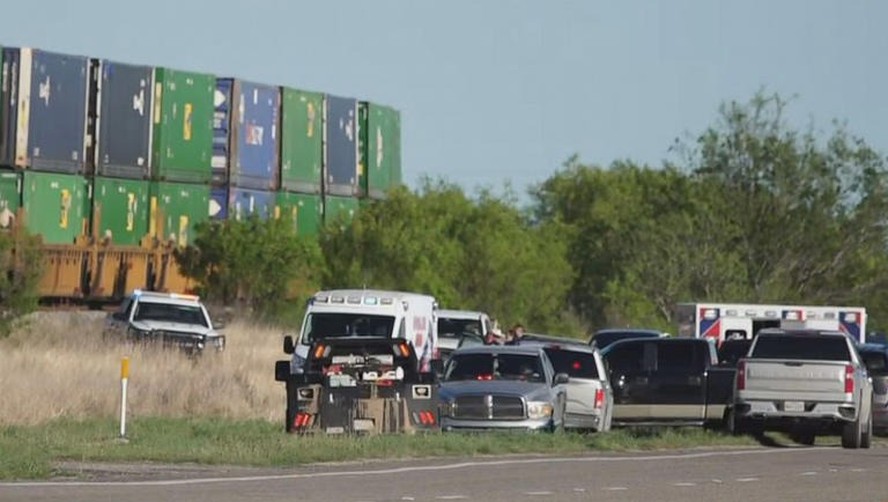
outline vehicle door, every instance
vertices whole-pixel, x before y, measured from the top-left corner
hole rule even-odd
[[[649,415],[649,400],[647,393],[648,376],[645,367],[645,347],[648,343],[642,340],[621,341],[611,345],[604,353],[605,359],[609,369],[609,376],[610,384],[613,390],[613,418],[619,420],[644,419]]]
[[[644,396],[646,403],[656,407],[656,416],[661,419],[676,420],[703,420],[706,412],[706,359],[709,355],[709,346],[696,340],[670,340],[663,343],[650,343],[645,348],[645,361],[652,362]]]
[[[606,381],[606,376],[599,374],[597,362],[593,353],[589,351],[577,351],[562,347],[551,347],[546,349],[546,354],[551,362],[555,373],[566,373],[569,377],[569,381],[566,387],[566,410],[568,414],[589,415],[599,414],[602,410],[604,393],[605,389],[602,380]],[[599,391],[603,394],[598,396]]]

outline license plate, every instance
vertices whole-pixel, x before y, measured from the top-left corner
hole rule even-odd
[[[796,401],[786,401],[784,404],[784,411],[789,412],[804,412],[804,403]]]

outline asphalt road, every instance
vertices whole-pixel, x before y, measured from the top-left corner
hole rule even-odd
[[[308,467],[290,470],[244,470],[164,468],[109,470],[88,481],[54,481],[35,483],[0,483],[0,501],[206,501],[219,502],[269,500],[366,502],[399,501],[571,501],[598,500],[679,501],[696,500],[741,501],[796,500],[813,501],[888,501],[888,447],[854,451],[831,447],[806,448],[770,448],[750,450],[723,450],[572,457],[519,457],[457,461],[414,461]]]

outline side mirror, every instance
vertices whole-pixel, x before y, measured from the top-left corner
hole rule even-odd
[[[214,319],[213,324],[213,328],[216,329],[221,329],[225,328],[226,323],[222,320],[215,321]]]
[[[569,376],[565,373],[557,373],[554,378],[553,383],[553,385],[558,385],[565,384],[569,383]]]
[[[275,380],[279,382],[285,382],[289,380],[290,374],[290,361],[276,361],[275,366]]]
[[[125,321],[125,314],[122,312],[113,312],[111,316],[113,320],[121,321]]]
[[[283,349],[284,353],[288,354],[292,354],[295,352],[295,348],[292,336],[286,334],[283,341]]]

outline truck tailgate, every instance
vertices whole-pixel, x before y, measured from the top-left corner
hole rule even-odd
[[[739,392],[746,399],[784,399],[788,397],[806,401],[845,401],[845,374],[846,364],[842,362],[824,361],[780,360],[750,359],[746,361],[746,376],[745,389]]]

